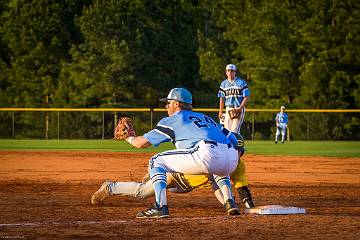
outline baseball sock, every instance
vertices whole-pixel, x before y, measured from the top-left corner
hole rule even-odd
[[[225,202],[229,199],[233,199],[232,192],[231,193],[231,188],[230,177],[228,176],[221,176],[213,175],[215,176],[215,180],[222,193],[224,198],[224,202]]]
[[[150,177],[154,188],[155,194],[155,198],[157,203],[161,208],[163,205],[167,205],[166,192],[167,183],[166,172],[163,168],[159,167],[155,167],[151,169],[150,170]]]

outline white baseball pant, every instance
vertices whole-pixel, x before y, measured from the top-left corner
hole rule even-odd
[[[245,114],[245,108],[246,107],[242,108],[241,113],[239,118],[231,119],[229,114],[229,110],[233,110],[235,108],[227,107],[226,108],[226,112],[224,122],[224,127],[230,131],[232,132],[239,133],[240,135],[241,126],[244,120]]]

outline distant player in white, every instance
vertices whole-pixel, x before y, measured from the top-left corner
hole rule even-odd
[[[233,134],[218,124],[211,118],[203,114],[192,111],[192,97],[189,91],[183,88],[173,88],[166,98],[159,100],[167,102],[166,108],[169,116],[159,121],[155,128],[142,136],[132,137],[126,139],[130,144],[138,148],[145,148],[152,145],[157,146],[162,143],[172,141],[177,148],[174,150],[167,151],[154,155],[149,162],[149,173],[155,192],[155,198],[156,202],[154,206],[147,210],[137,214],[137,218],[151,218],[168,217],[169,213],[167,203],[166,192],[167,182],[166,173],[171,172],[177,172],[187,174],[209,174],[214,175],[215,181],[219,187],[225,199],[225,207],[230,215],[234,213],[239,214],[239,210],[236,205],[232,195],[229,174],[236,168],[238,161],[238,152],[235,148],[237,145],[237,139]]]
[[[281,106],[280,112],[278,113],[277,114],[275,119],[276,123],[276,130],[275,143],[277,144],[280,134],[280,132],[282,136],[281,141],[283,144],[285,139],[287,129],[288,117],[287,113],[285,113],[285,106]]]
[[[236,76],[236,66],[232,64],[226,65],[226,72],[227,78],[221,82],[220,87],[218,93],[219,101],[219,112],[218,116],[221,120],[223,117],[223,108],[225,104],[225,112],[224,125],[229,131],[240,134],[241,126],[244,120],[245,112],[245,106],[247,102],[250,95],[250,91],[247,85],[246,81]],[[240,114],[239,118],[231,119],[228,113],[231,109],[239,112]]]

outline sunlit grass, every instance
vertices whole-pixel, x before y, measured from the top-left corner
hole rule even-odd
[[[360,157],[360,141],[294,141],[276,144],[271,141],[245,141],[246,153],[268,155],[287,155],[310,156],[326,156],[349,157]],[[167,150],[172,149],[173,145],[169,143],[162,144],[158,147],[153,147],[146,149],[140,149],[132,148],[126,141],[102,140],[4,140],[0,140],[0,150],[72,150],[95,151],[131,152],[129,151],[140,152],[161,152]]]

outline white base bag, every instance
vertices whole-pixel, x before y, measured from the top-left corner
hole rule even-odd
[[[274,205],[264,205],[266,206],[261,206],[248,209],[244,209],[245,213],[251,214],[268,215],[279,215],[298,214],[305,214],[306,212],[307,211],[303,208],[294,207],[290,206]]]

